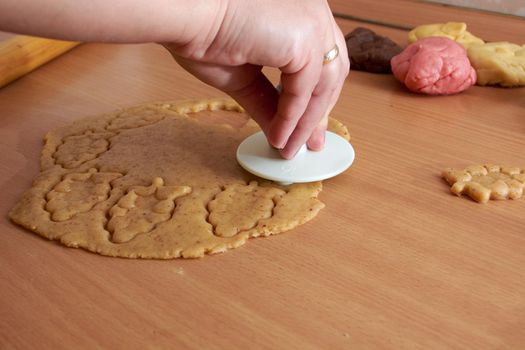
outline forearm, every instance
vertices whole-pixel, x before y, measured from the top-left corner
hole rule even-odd
[[[222,21],[227,5],[225,0],[95,0],[88,1],[67,0],[0,0],[0,30],[59,39],[90,42],[138,43],[143,42],[168,42],[184,45],[198,38],[202,40],[212,40]]]

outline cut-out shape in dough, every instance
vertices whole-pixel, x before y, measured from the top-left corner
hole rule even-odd
[[[442,176],[451,186],[451,192],[459,196],[464,193],[474,200],[481,203],[486,203],[491,199],[518,199],[522,197],[525,186],[525,167],[503,167],[496,165],[475,165],[462,170],[456,170],[449,167],[443,171]]]
[[[106,128],[107,130],[114,131],[118,131],[124,129],[129,129],[138,128],[153,124],[158,122],[165,118],[166,115],[159,113],[159,109],[146,106],[123,111],[116,115],[116,117],[110,121]]]
[[[116,173],[100,173],[94,167],[83,173],[70,173],[64,176],[63,180],[56,185],[46,196],[47,202],[44,207],[51,215],[51,219],[58,222],[65,221],[80,213],[88,212],[98,203],[106,200],[109,196],[111,189],[110,182],[122,176],[122,174]]]
[[[254,228],[260,220],[271,218],[274,206],[275,208],[274,198],[285,195],[286,191],[273,187],[259,187],[256,181],[252,181],[249,185],[235,184],[227,187],[214,198],[208,205],[209,214],[208,221],[213,225],[215,234],[222,237],[232,237],[240,232]]]
[[[92,160],[109,149],[109,138],[115,134],[111,133],[94,133],[89,131],[82,135],[64,137],[63,144],[59,146],[53,156],[58,164],[67,169],[73,169],[90,160]]]
[[[170,219],[175,208],[175,200],[179,197],[183,196],[191,192],[191,188],[187,186],[164,186],[164,182],[162,178],[155,178],[150,186],[136,186],[131,188],[126,195],[121,198],[116,205],[112,207],[109,213],[110,219],[107,225],[107,229],[112,233],[112,241],[116,243],[123,243],[129,241],[138,235],[152,231],[157,225]]]

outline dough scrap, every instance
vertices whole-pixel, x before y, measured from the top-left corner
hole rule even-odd
[[[451,192],[459,196],[464,193],[474,200],[481,203],[486,203],[491,199],[495,200],[510,199],[518,199],[522,197],[525,186],[525,167],[504,167],[497,165],[475,165],[462,170],[456,170],[452,168],[448,168],[443,171],[442,176],[451,186]]]
[[[472,46],[481,44],[485,44],[483,40],[473,35],[467,31],[467,24],[460,22],[449,22],[445,23],[442,23],[423,25],[417,27],[408,33],[408,42],[413,43],[420,39],[428,37],[437,36],[446,37],[457,42],[462,45],[467,49]]]
[[[476,69],[478,85],[500,85],[506,87],[510,87],[525,86],[525,45],[519,45],[506,42],[493,42],[482,45],[473,46],[468,49],[468,56],[471,62],[472,66]]]
[[[107,114],[82,119],[50,132],[46,136],[41,158],[41,173],[9,214],[12,221],[46,238],[56,240],[69,247],[77,247],[108,256],[165,259],[182,257],[194,258],[242,246],[249,237],[268,236],[289,230],[314,218],[325,205],[317,198],[323,186],[321,182],[281,186],[247,173],[236,163],[235,152],[240,141],[260,129],[236,103],[229,99],[211,99],[200,101],[163,102],[138,106]],[[335,119],[329,119],[329,129],[349,139],[347,128]]]
[[[476,73],[469,61],[465,49],[453,40],[443,37],[427,37],[409,45],[404,51],[391,59],[392,70],[396,79],[405,84],[410,91],[434,95],[446,95],[458,93],[467,89],[476,82]]]
[[[389,38],[377,35],[376,33],[366,28],[358,27],[348,34],[345,37],[352,69],[365,71],[375,73],[391,73],[391,67],[390,62],[391,58],[401,52],[402,48]]]

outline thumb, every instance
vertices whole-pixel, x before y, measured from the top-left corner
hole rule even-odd
[[[246,80],[246,75],[244,78],[244,83],[234,90],[223,90],[239,103],[258,124],[266,135],[272,120],[276,114],[279,96],[278,92],[273,85],[260,70],[256,75],[252,76],[251,79]]]
[[[203,82],[216,88],[221,90],[229,95],[240,104],[257,123],[266,134],[271,121],[276,113],[279,96],[277,91],[273,85],[262,72],[262,67],[249,64],[238,66],[225,66],[211,63],[199,62],[173,55],[176,60],[183,68]]]

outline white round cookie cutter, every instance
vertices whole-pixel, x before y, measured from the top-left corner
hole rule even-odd
[[[304,144],[293,159],[289,160],[284,159],[280,156],[279,151],[270,146],[262,130],[246,138],[239,146],[237,150],[237,161],[247,171],[262,178],[274,181],[282,185],[289,185],[293,183],[301,183],[319,181],[333,177],[343,172],[351,166],[355,157],[354,149],[348,141],[335,133],[327,131],[325,138],[325,145],[322,151],[310,151]]]

